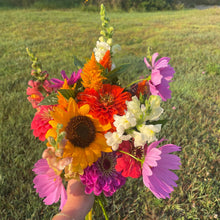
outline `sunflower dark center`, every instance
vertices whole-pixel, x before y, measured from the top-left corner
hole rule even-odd
[[[94,125],[92,121],[89,117],[85,116],[77,116],[72,118],[71,118],[65,130],[67,134],[66,133],[66,138],[74,145],[79,147],[84,148],[88,147],[95,139],[96,135],[96,130]]]

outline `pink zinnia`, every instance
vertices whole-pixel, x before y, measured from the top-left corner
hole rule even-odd
[[[152,95],[157,95],[161,96],[162,100],[165,101],[171,98],[171,92],[169,89],[169,83],[173,77],[173,75],[175,72],[173,68],[168,64],[170,59],[171,58],[165,57],[163,57],[160,59],[155,63],[156,58],[158,57],[158,53],[154,53],[152,57],[152,65],[149,64],[146,58],[144,58],[144,61],[147,67],[147,68],[151,69],[151,80],[149,81],[150,91]]]
[[[55,171],[51,168],[50,168],[46,159],[41,159],[33,166],[35,166],[33,170],[37,175],[34,179],[33,182],[35,185],[34,184],[34,188],[36,188],[36,192],[39,193],[39,197],[42,198],[47,197],[43,200],[46,205],[50,205],[59,201],[59,200],[61,196],[61,203],[59,208],[62,210],[63,207],[66,202],[67,198],[66,190],[65,189],[62,182],[62,178],[58,175],[56,175]]]
[[[41,109],[37,112],[36,113],[31,124],[31,129],[33,129],[33,132],[34,136],[39,138],[39,140],[44,141],[45,141],[45,135],[50,128],[52,128],[52,127],[49,123],[50,119],[51,121],[51,115],[50,117],[49,111],[53,109],[52,108],[51,106],[40,106],[39,109]]]
[[[44,98],[44,97],[40,91],[39,90],[40,82],[36,82],[32,80],[31,79],[28,83],[29,86],[32,86],[27,88],[27,95],[30,97],[26,98],[31,102],[33,108],[37,108],[39,107],[38,105]]]
[[[117,172],[115,169],[116,160],[116,156],[115,152],[107,153],[102,152],[102,157],[91,166],[87,167],[84,171],[84,173],[80,178],[82,182],[85,186],[85,193],[90,195],[93,191],[95,193],[94,194],[98,196],[99,195],[103,192],[105,196],[112,196],[121,186],[125,184],[126,180],[126,178],[121,175],[121,172]]]
[[[172,144],[168,144],[163,146],[159,148],[156,148],[160,142],[161,142],[165,139],[161,139],[160,141],[156,141],[151,144],[147,149],[146,155],[142,170],[143,177],[143,181],[146,187],[148,187],[155,196],[160,199],[161,198],[165,199],[166,198],[170,198],[169,194],[173,191],[173,187],[175,187],[178,185],[174,182],[178,179],[177,175],[170,171],[171,170],[179,169],[180,164],[181,165],[179,156],[168,154],[175,151],[180,151],[180,147]]]

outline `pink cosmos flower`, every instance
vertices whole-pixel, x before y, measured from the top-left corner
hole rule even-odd
[[[151,191],[158,199],[163,198],[163,199],[167,198],[171,198],[169,194],[173,191],[173,187],[175,187],[178,185],[174,182],[178,179],[177,175],[170,171],[171,170],[179,169],[180,164],[181,165],[179,156],[168,154],[175,151],[180,151],[180,147],[172,144],[168,144],[163,146],[159,148],[156,148],[160,142],[161,142],[165,139],[161,139],[160,141],[156,141],[154,142],[147,148],[146,155],[142,170],[143,177],[143,181],[146,187],[148,187]]]
[[[168,65],[170,58],[166,57],[164,57],[160,59],[155,63],[155,61],[159,54],[158,53],[154,53],[152,56],[152,65],[149,64],[146,58],[144,58],[144,61],[148,69],[151,69],[151,80],[149,81],[150,91],[152,95],[157,95],[161,96],[162,100],[165,101],[171,98],[171,92],[169,89],[169,83],[173,77],[173,75],[175,72],[173,68],[169,65]]]
[[[31,129],[33,129],[33,132],[34,136],[39,138],[39,140],[44,141],[45,141],[45,135],[50,128],[52,128],[52,127],[49,123],[50,119],[51,121],[51,115],[50,117],[49,111],[53,109],[52,108],[51,106],[40,106],[39,109],[41,109],[37,112],[36,113],[31,124]]]
[[[81,75],[80,75],[82,71],[80,68],[77,73],[77,75],[74,71],[71,75],[70,78],[68,78],[64,70],[61,71],[61,76],[62,74],[63,81],[58,79],[54,78],[51,79],[51,82],[55,84],[51,85],[51,88],[57,89],[61,88],[64,83],[65,78],[66,79],[69,86],[70,86],[77,82],[81,77]]]
[[[36,108],[40,107],[38,105],[44,98],[44,97],[40,91],[39,90],[40,82],[35,81],[31,80],[28,83],[29,86],[31,86],[27,88],[27,94],[29,97],[27,98],[30,103],[31,103],[33,108]]]
[[[58,175],[56,175],[55,171],[51,168],[50,168],[46,159],[41,159],[36,163],[35,163],[33,171],[38,175],[33,179],[34,187],[35,189],[36,187],[36,192],[39,193],[40,198],[44,198],[45,196],[44,202],[46,205],[50,205],[57,202],[61,197],[61,203],[59,208],[62,210],[63,207],[66,202],[67,198],[66,190],[65,189],[62,182],[62,178]]]

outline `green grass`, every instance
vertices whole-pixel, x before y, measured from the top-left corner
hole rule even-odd
[[[179,175],[178,185],[169,200],[157,200],[143,185],[142,180],[129,179],[126,185],[113,196],[109,198],[106,207],[110,219],[219,219],[219,191],[220,185],[219,166],[220,110],[220,99],[219,95],[220,75],[219,65],[220,55],[220,9],[216,8],[202,11],[195,10],[146,13],[108,13],[115,30],[114,40],[121,45],[122,49],[115,57],[115,64],[131,63],[132,65],[128,72],[121,77],[125,84],[140,75],[146,73],[146,68],[143,62],[148,47],[152,47],[152,52],[158,52],[162,56],[172,57],[170,63],[177,70],[171,86],[172,92],[172,99],[163,104],[165,111],[164,117],[169,119],[160,136],[165,137],[172,143],[182,146],[182,152],[178,153],[182,160],[181,170],[175,172]],[[34,51],[43,64],[43,70],[47,70],[54,77],[58,76],[63,68],[69,74],[74,71],[73,54],[83,61],[90,56],[92,51],[99,36],[100,26],[99,14],[72,10],[48,11],[24,10],[0,10],[0,117],[1,121],[0,136],[0,219],[6,220],[21,219],[50,219],[58,210],[59,205],[45,206],[34,190],[32,181],[35,176],[31,170],[34,164],[41,156],[45,145],[33,137],[30,125],[35,112],[26,98],[27,83],[30,79],[31,63],[25,49],[27,47]],[[103,219],[102,214],[97,211],[94,215],[94,219]],[[175,106],[176,110],[171,109]]]

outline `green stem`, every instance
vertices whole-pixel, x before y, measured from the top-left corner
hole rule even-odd
[[[145,79],[140,79],[135,81],[134,81],[126,86],[125,88],[128,88],[132,85],[139,82],[144,80]]]
[[[135,81],[134,81],[126,86],[125,88],[128,88],[134,84],[139,82],[145,80],[149,81],[151,79],[151,75],[150,74],[147,78],[143,79],[139,79]]]
[[[124,154],[128,155],[134,159],[142,163],[143,163],[143,160],[140,159],[127,152],[120,150],[118,151]]]
[[[103,205],[101,200],[97,197],[96,197],[101,208],[103,212],[104,218],[105,216],[105,220],[109,220],[108,216],[107,215],[106,211]]]

